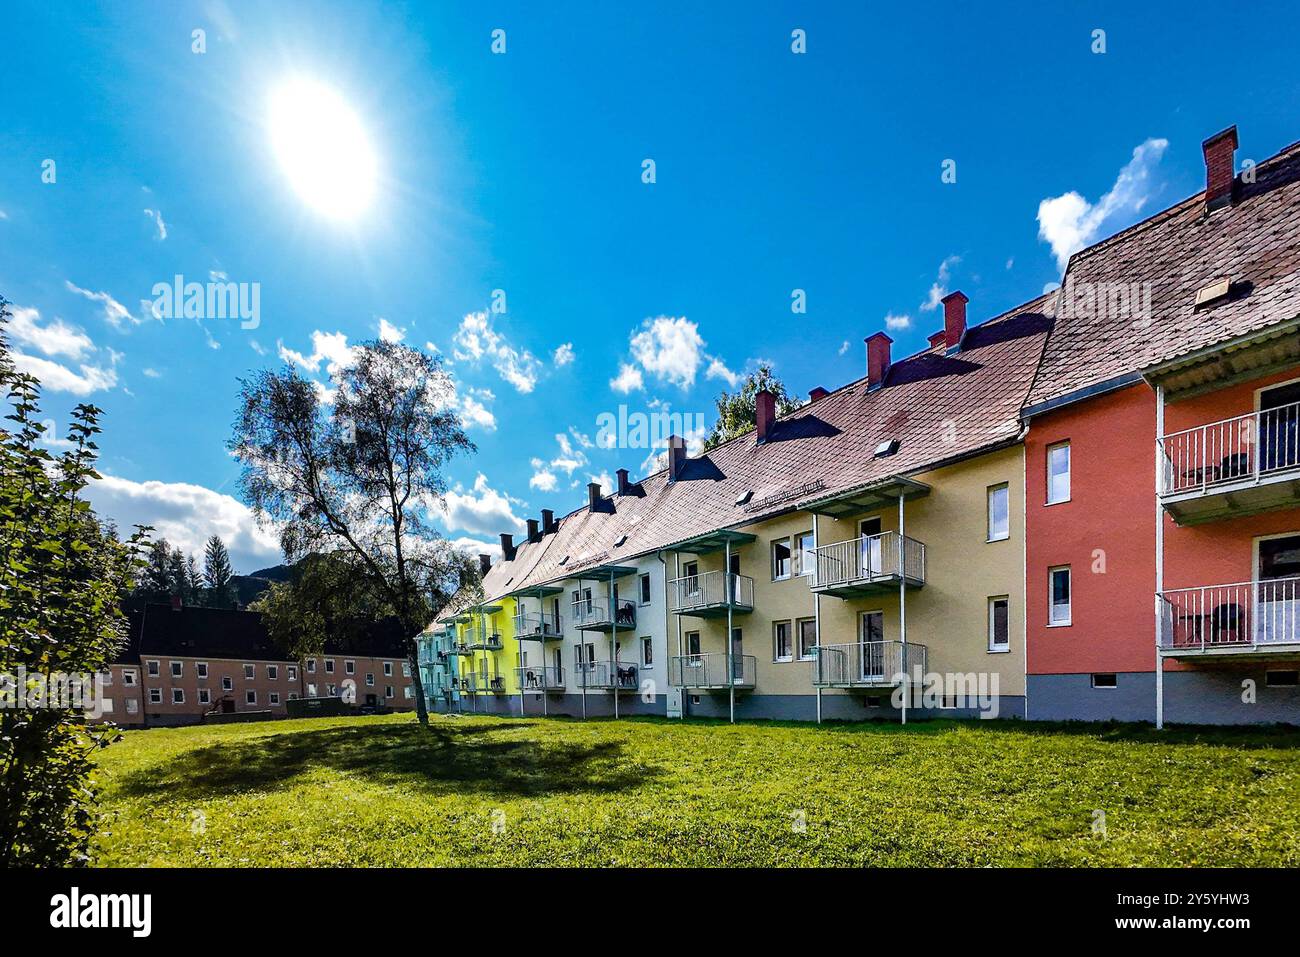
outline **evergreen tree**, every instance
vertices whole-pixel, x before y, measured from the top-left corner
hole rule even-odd
[[[227,550],[220,536],[213,535],[207,542],[205,548],[203,577],[207,592],[207,603],[213,607],[222,608],[231,607],[234,603],[233,571]]]

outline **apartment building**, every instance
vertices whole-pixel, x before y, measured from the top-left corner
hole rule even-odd
[[[1237,131],[1233,127],[1205,140],[1206,190],[1071,258],[1052,332],[1028,405],[1028,475],[1029,717],[1228,723],[1300,721],[1300,275],[1300,145],[1292,147],[1236,176]]]
[[[353,648],[328,643],[322,656],[292,661],[274,645],[258,613],[151,603],[128,615],[128,643],[107,670],[102,719],[127,727],[166,726],[197,723],[209,716],[253,713],[268,717],[287,717],[289,701],[304,697],[352,697],[353,704],[403,710],[415,708],[409,662],[397,641],[373,639]]]

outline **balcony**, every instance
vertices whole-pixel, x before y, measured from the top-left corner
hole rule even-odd
[[[452,647],[452,654],[459,656],[472,656],[472,645],[467,641],[457,640]]]
[[[1166,656],[1184,658],[1228,658],[1243,655],[1270,654],[1300,655],[1300,578],[1293,577],[1171,590],[1157,594],[1160,651]]]
[[[563,638],[563,621],[560,615],[530,614],[520,614],[513,618],[516,636],[520,640],[527,640],[548,641],[559,640]]]
[[[1191,525],[1300,505],[1300,403],[1293,403],[1165,435],[1157,440],[1160,468],[1158,495],[1162,504],[1179,525]]]
[[[577,686],[591,690],[638,690],[639,666],[634,662],[620,662],[599,661],[579,665],[575,670]]]
[[[725,653],[704,653],[670,658],[669,677],[671,686],[697,690],[754,689],[756,681],[756,658],[749,655],[729,655]]]
[[[471,684],[471,693],[504,693],[506,689],[505,675],[485,673],[473,673],[463,678]]]
[[[898,640],[822,645],[816,648],[813,663],[812,682],[814,687],[835,688],[890,688],[909,678],[919,665],[923,675],[927,668],[927,649],[925,645],[909,642],[905,645]]]
[[[668,581],[669,610],[674,614],[702,618],[725,618],[728,612],[745,614],[753,611],[753,580],[746,576],[718,571],[709,571],[704,573]]]
[[[468,645],[469,650],[498,651],[503,650],[503,642],[502,637],[498,634],[480,634],[471,640]]]
[[[636,604],[629,600],[621,600],[611,603],[601,600],[580,600],[572,604],[572,619],[575,629],[589,631],[611,632],[616,626],[619,630],[635,628],[636,624]]]
[[[892,591],[902,582],[908,587],[919,588],[925,584],[925,544],[893,531],[820,546],[815,549],[814,573],[810,587],[816,592],[843,598],[877,594]]]
[[[519,686],[524,691],[562,692],[566,689],[564,669],[559,667],[540,666],[527,666],[516,669]]]

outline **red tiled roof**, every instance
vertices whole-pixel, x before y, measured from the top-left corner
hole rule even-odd
[[[1067,295],[1062,297],[1027,406],[1051,402],[1228,339],[1236,338],[1300,316],[1300,144],[1294,144],[1255,167],[1255,183],[1237,182],[1235,202],[1207,215],[1203,192],[1072,256],[1064,282],[1075,291],[1115,289],[1115,284],[1149,284],[1150,310],[1145,315],[1122,309],[1066,310]],[[1224,277],[1234,284],[1228,297],[1208,307],[1193,308],[1196,291]]]

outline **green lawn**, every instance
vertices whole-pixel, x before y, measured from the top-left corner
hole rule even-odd
[[[832,865],[1300,865],[1300,732],[1047,726],[992,722],[837,725],[682,723],[659,719],[595,721],[437,717],[423,730],[410,716],[304,720],[132,732],[101,754],[106,818],[96,861],[106,865]],[[1105,811],[1106,837],[1093,835],[1094,811]]]

